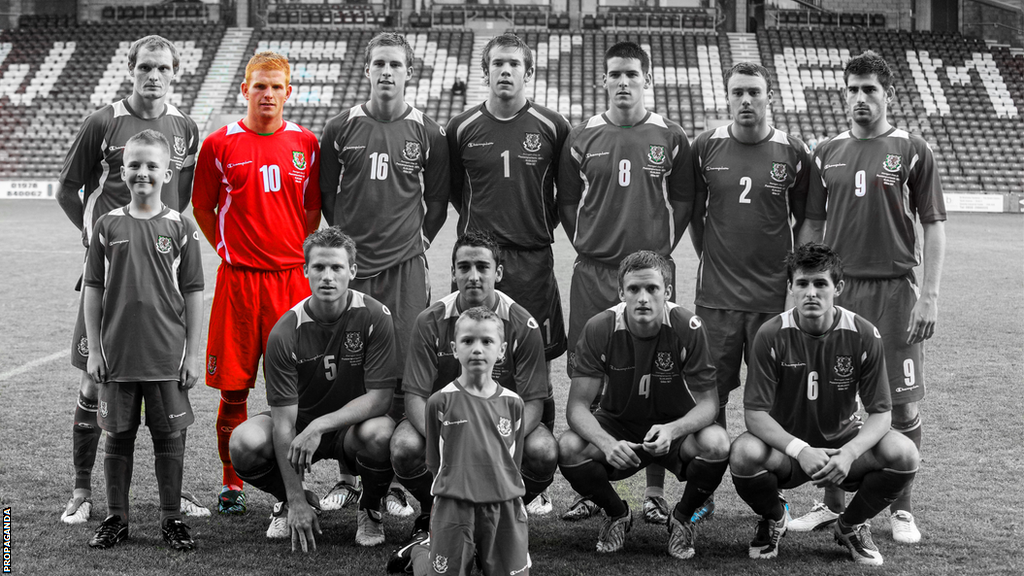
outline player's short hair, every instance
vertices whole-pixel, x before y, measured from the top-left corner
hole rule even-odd
[[[735,74],[741,74],[751,76],[758,76],[763,78],[766,83],[766,92],[772,91],[772,84],[771,73],[763,65],[753,62],[745,62],[739,62],[732,66],[727,72],[725,76],[725,84],[727,91],[730,78]]]
[[[496,323],[498,327],[498,333],[502,341],[504,341],[504,324],[500,317],[492,310],[484,306],[477,306],[462,312],[456,322],[455,327],[454,334],[457,338],[461,324],[466,320],[473,320],[478,322],[487,321],[492,321]]]
[[[489,40],[483,50],[481,61],[481,66],[485,75],[489,74],[490,57],[492,49],[496,47],[509,48],[519,48],[523,53],[526,72],[534,69],[534,57],[533,52],[529,45],[519,37],[512,33],[504,33]]]
[[[809,242],[798,247],[787,255],[785,262],[787,269],[787,278],[791,283],[797,270],[812,271],[810,272],[827,271],[836,285],[843,280],[844,274],[842,260],[830,246],[821,243]]]
[[[136,65],[139,51],[143,48],[150,50],[158,50],[165,47],[170,53],[172,57],[173,72],[177,74],[179,67],[179,54],[177,49],[172,42],[161,36],[157,35],[149,35],[134,41],[129,50],[128,57],[128,68],[129,72],[133,72]]]
[[[354,240],[342,231],[340,227],[336,226],[329,227],[320,229],[308,236],[303,244],[303,249],[305,264],[309,263],[310,254],[314,248],[318,247],[331,248],[343,248],[347,253],[350,266],[356,263],[356,245]]]
[[[613,58],[636,59],[640,61],[642,71],[645,75],[649,72],[650,64],[650,58],[647,52],[637,43],[628,41],[624,41],[615,44],[606,51],[604,59],[605,63],[605,71],[607,71],[607,64],[609,60]]]
[[[465,246],[485,248],[491,251],[496,267],[501,264],[503,256],[499,245],[494,237],[488,232],[476,230],[470,230],[458,237],[453,248],[452,255],[452,265],[454,266],[456,262],[456,256],[459,248]]]
[[[888,63],[877,53],[868,49],[862,54],[852,57],[847,63],[844,69],[844,83],[848,83],[849,76],[854,75],[866,75],[875,74],[883,89],[889,89],[893,84],[893,73]]]
[[[290,85],[290,66],[288,58],[286,56],[270,51],[265,51],[254,54],[249,60],[245,69],[245,82],[249,84],[253,72],[258,70],[267,71],[280,71],[285,73],[285,86]]]
[[[618,285],[620,289],[624,288],[624,278],[626,274],[641,270],[652,269],[661,273],[665,287],[667,288],[671,286],[672,271],[668,260],[655,252],[647,250],[639,250],[625,257],[620,263],[618,270]]]
[[[368,66],[370,62],[370,58],[373,50],[378,47],[400,47],[404,49],[406,59],[405,66],[410,67],[413,65],[414,53],[412,48],[404,35],[393,32],[383,32],[373,37],[367,44],[364,51],[364,66]]]
[[[162,133],[152,129],[146,129],[134,135],[127,140],[125,144],[125,149],[137,145],[142,145],[155,146],[159,147],[169,160],[170,156],[170,146],[168,141]]]

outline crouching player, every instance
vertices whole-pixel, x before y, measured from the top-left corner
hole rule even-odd
[[[316,548],[314,533],[319,533],[318,500],[312,492],[303,490],[302,479],[313,463],[323,459],[345,460],[346,468],[362,475],[364,489],[359,504],[356,543],[372,547],[385,542],[380,507],[393,476],[388,445],[396,424],[387,414],[396,384],[394,332],[390,311],[372,297],[347,288],[356,271],[354,241],[334,226],[316,231],[304,241],[304,269],[312,294],[283,315],[269,334],[264,373],[270,410],[246,421],[231,434],[230,456],[240,478],[277,498],[267,538],[291,538],[293,552],[299,544],[304,552]]]
[[[776,490],[793,488],[809,481],[819,487],[836,487],[857,492],[834,526],[835,540],[848,548],[858,564],[881,565],[884,561],[872,539],[867,521],[886,507],[914,480],[920,458],[912,441],[890,429],[891,403],[881,337],[877,329],[864,319],[832,303],[844,288],[842,262],[830,247],[809,242],[787,257],[788,288],[796,306],[764,324],[756,335],[744,399],[747,430],[733,444],[730,465],[737,493],[762,517],[749,548],[750,558],[771,558],[777,556],[779,540],[786,533],[788,520]],[[868,416],[862,423],[857,411],[858,394]]]
[[[492,377],[502,386],[516,393],[525,403],[522,477],[527,490],[523,500],[527,505],[551,484],[557,464],[557,444],[552,434],[555,412],[547,377],[542,336],[536,321],[525,309],[494,287],[503,277],[502,251],[493,237],[487,232],[471,231],[457,238],[452,254],[452,277],[458,289],[419,314],[410,341],[403,385],[405,392],[407,418],[398,425],[391,444],[392,464],[401,482],[420,502],[421,514],[414,523],[412,540],[425,538],[430,521],[432,479],[425,462],[425,440],[424,407],[428,398],[454,380],[462,369],[451,348],[460,314],[467,309],[482,306],[494,311],[502,321],[507,351],[494,367]]]
[[[625,479],[651,464],[659,464],[687,483],[681,499],[670,515],[668,553],[677,559],[693,558],[696,532],[691,516],[718,487],[728,465],[729,439],[724,428],[714,423],[718,410],[715,370],[707,345],[707,333],[700,318],[671,302],[671,268],[665,257],[643,249],[624,258],[618,268],[619,304],[593,317],[587,323],[576,346],[576,357],[567,405],[567,419],[571,429],[559,438],[559,468],[574,490],[603,509],[608,517],[597,541],[597,552],[613,552],[621,549],[632,523],[629,507],[609,481]],[[606,378],[608,382],[596,413],[589,409]]]
[[[128,497],[132,474],[134,447],[143,402],[154,445],[155,473],[159,491],[161,532],[165,543],[178,550],[192,550],[195,544],[181,518],[180,508],[185,430],[194,420],[187,392],[197,382],[204,282],[197,226],[161,202],[161,187],[171,180],[170,147],[164,134],[147,129],[127,140],[120,174],[131,192],[130,204],[107,213],[97,222],[89,248],[85,277],[84,313],[89,349],[87,372],[98,385],[98,423],[107,434],[104,462],[108,515],[88,543],[93,548],[108,548],[128,538]]]
[[[516,393],[498,384],[492,377],[493,367],[505,359],[508,346],[502,319],[487,307],[476,307],[463,312],[458,319],[451,348],[461,366],[462,374],[427,400],[425,421],[428,468],[434,479],[431,490],[435,498],[430,524],[430,538],[417,545],[401,549],[392,556],[387,567],[389,572],[412,570],[417,576],[451,574],[461,576],[469,574],[475,554],[485,576],[514,574],[528,576],[531,563],[528,552],[527,512],[521,498],[526,491],[520,472],[525,434],[523,401]]]

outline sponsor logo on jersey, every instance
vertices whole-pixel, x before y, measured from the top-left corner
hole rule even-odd
[[[299,170],[306,170],[306,162],[304,153],[299,151],[292,151],[292,159],[294,167]]]
[[[587,153],[585,156],[586,160],[591,158],[596,157],[606,156],[610,154],[610,152],[597,152],[593,153]]]
[[[197,230],[193,232],[193,238],[198,241],[199,239],[199,231]]]
[[[180,156],[184,156],[186,152],[186,144],[185,139],[181,136],[174,135],[174,154]]]
[[[512,427],[510,419],[504,417],[500,417],[498,422],[497,429],[500,435],[504,437],[508,437],[512,431]]]
[[[660,165],[664,163],[666,155],[665,152],[665,147],[662,145],[650,145],[649,147],[648,158],[653,164]]]
[[[777,182],[782,182],[786,180],[787,174],[787,168],[786,164],[778,162],[772,162],[772,168],[770,173],[771,179]]]
[[[346,332],[345,344],[346,350],[352,353],[357,353],[362,351],[363,345],[360,332]]]
[[[105,419],[109,414],[108,405],[106,401],[99,401],[99,415]]]
[[[671,372],[674,366],[671,353],[666,351],[658,351],[656,359],[656,370],[663,372]]]
[[[406,141],[403,151],[403,157],[409,161],[415,161],[419,160],[421,152],[420,143],[415,141]]]
[[[538,152],[542,145],[540,133],[527,133],[523,143],[524,149],[528,152]]]
[[[228,169],[229,169],[234,167],[246,165],[252,163],[252,160],[245,160],[247,161],[226,164]]]
[[[531,329],[537,329],[540,327],[539,326],[536,320],[532,317],[530,317],[527,322],[527,326]]]
[[[827,170],[832,168],[843,167],[844,167],[848,164],[842,163],[839,163],[835,164],[826,164],[823,169],[823,170]]]
[[[459,425],[468,423],[468,420],[462,419],[464,420],[449,421],[445,420],[441,421],[443,426],[448,426]]]
[[[155,244],[157,251],[163,254],[167,254],[170,253],[172,247],[171,238],[167,236],[159,235],[157,239]]]
[[[89,356],[88,341],[86,336],[82,336],[77,345],[77,351],[80,356],[87,357]]]
[[[702,322],[699,317],[695,316],[690,318],[689,324],[690,328],[695,330],[700,328],[702,326]]]
[[[848,355],[837,355],[834,368],[836,375],[842,378],[847,378],[853,375],[854,370],[852,360],[852,356]]]
[[[901,155],[897,154],[887,154],[884,162],[883,163],[883,169],[890,172],[896,172],[900,170],[902,163],[902,159]]]
[[[207,370],[208,374],[213,375],[216,373],[217,367],[217,359],[215,355],[208,355]]]
[[[874,335],[876,339],[880,339],[881,337],[877,328],[878,327],[874,328]]]
[[[121,240],[117,240],[109,242],[109,246],[119,245],[120,244],[125,244],[129,243],[129,239],[123,239]]]
[[[168,415],[169,420],[170,419],[179,418],[184,416],[188,413],[184,412],[181,412],[183,413],[176,414],[172,414]]]
[[[434,571],[438,573],[445,573],[448,568],[448,558],[439,554],[434,557],[433,565]]]
[[[475,142],[471,142],[467,144],[468,149],[469,148],[481,147],[488,146],[492,146],[494,142],[485,142],[479,143]]]

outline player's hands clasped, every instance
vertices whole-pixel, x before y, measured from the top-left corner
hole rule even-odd
[[[811,446],[807,446],[800,451],[797,460],[802,469],[807,475],[812,477],[827,465],[832,455],[839,451],[835,449],[816,448]]]
[[[934,333],[935,325],[937,321],[937,301],[935,297],[923,296],[918,299],[912,310],[910,321],[907,328],[908,335],[907,344],[914,344],[919,343],[931,338]]]
[[[814,485],[818,487],[838,486],[844,482],[855,459],[851,452],[840,449],[829,450],[831,455],[827,463],[816,473],[811,476]]]
[[[317,516],[314,509],[302,498],[295,502],[289,502],[287,523],[291,537],[292,553],[299,547],[304,553],[310,550],[316,550],[316,544],[314,534],[322,534]]]
[[[612,466],[619,470],[623,470],[640,466],[641,460],[635,451],[644,449],[643,444],[632,443],[622,440],[617,441],[604,451],[606,461]]]
[[[321,441],[321,435],[312,424],[306,427],[303,431],[295,436],[290,445],[288,455],[288,459],[296,473],[301,475],[310,470],[313,463],[314,455]]]

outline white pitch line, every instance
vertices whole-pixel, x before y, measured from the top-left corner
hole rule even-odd
[[[55,352],[47,356],[32,360],[20,366],[7,371],[0,373],[0,382],[5,381],[17,376],[25,373],[37,367],[68,355],[68,351]],[[214,293],[204,294],[204,301],[212,300]]]

